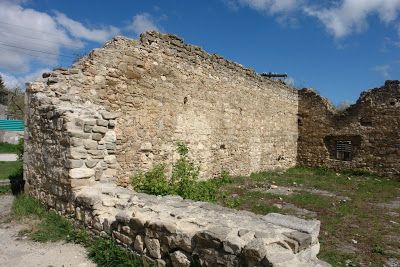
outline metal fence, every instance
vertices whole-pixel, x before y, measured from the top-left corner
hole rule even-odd
[[[24,121],[22,120],[0,120],[0,131],[24,131]]]

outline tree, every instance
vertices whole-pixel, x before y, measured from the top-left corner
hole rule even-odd
[[[19,119],[23,119],[24,117],[25,103],[25,95],[23,91],[18,87],[13,88],[15,89],[9,90],[8,91],[8,111],[9,115],[11,115],[15,118]]]
[[[3,105],[7,105],[8,103],[8,91],[4,83],[2,76],[0,74],[0,104]]]

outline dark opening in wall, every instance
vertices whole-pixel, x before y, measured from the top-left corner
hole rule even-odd
[[[352,142],[350,141],[336,141],[336,159],[346,161],[351,161],[352,159]]]
[[[188,100],[188,99],[187,95],[185,98],[184,96],[184,104],[187,104]]]
[[[356,157],[361,145],[361,136],[357,135],[339,135],[337,136],[331,135],[324,137],[324,143],[329,153],[329,157],[332,159],[344,161],[351,161]]]
[[[226,148],[225,144],[221,144],[220,147],[220,149],[226,149]]]

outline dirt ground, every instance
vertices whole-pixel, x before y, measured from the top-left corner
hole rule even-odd
[[[0,266],[3,267],[28,267],[34,266],[47,267],[51,266],[56,267],[65,267],[69,266],[80,267],[93,267],[97,265],[87,259],[85,249],[81,246],[74,244],[61,242],[47,243],[41,243],[33,242],[23,235],[19,235],[19,232],[29,227],[29,226],[19,222],[14,222],[10,220],[10,214],[13,196],[9,195],[0,195]]]

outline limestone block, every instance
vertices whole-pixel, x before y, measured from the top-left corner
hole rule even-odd
[[[116,133],[113,131],[108,131],[104,136],[103,140],[101,141],[104,141],[106,143],[115,143],[116,141]]]
[[[85,149],[90,150],[96,150],[98,145],[98,142],[94,140],[88,139],[83,141],[83,146],[84,144]]]
[[[113,164],[117,163],[117,159],[116,159],[115,155],[108,155],[104,157],[104,161],[108,164]]]
[[[98,126],[107,126],[109,125],[109,121],[108,120],[98,119],[97,118],[96,123]]]
[[[108,130],[108,128],[103,126],[94,126],[92,130],[92,131],[96,133],[100,133],[105,134]]]
[[[83,166],[83,160],[77,159],[79,160],[69,159],[66,162],[66,168],[72,169],[75,168],[79,168]]]
[[[71,145],[75,147],[82,146],[83,144],[83,139],[75,137],[71,138],[70,141]]]
[[[92,139],[96,141],[100,141],[103,137],[104,136],[100,133],[93,133],[92,135]]]
[[[117,118],[118,116],[119,118],[119,114],[114,112],[110,112],[104,111],[102,112],[101,113],[101,114],[103,118],[103,119],[108,120],[113,120]]]
[[[312,239],[310,234],[305,233],[298,231],[294,231],[290,232],[282,233],[290,240],[286,241],[290,246],[290,243],[295,243],[293,248],[292,246],[292,248],[295,253],[299,253],[298,252],[308,248],[310,247],[312,243]],[[289,242],[291,241],[296,241],[294,242]]]
[[[264,220],[270,223],[293,229],[310,234],[312,238],[312,242],[313,241],[317,240],[318,234],[319,236],[320,226],[320,221],[316,220],[304,220],[293,216],[285,215],[274,213],[269,213],[263,217]]]
[[[85,163],[88,168],[92,168],[96,166],[99,161],[99,159],[89,159],[85,161]]]
[[[173,253],[170,254],[170,256],[172,264],[173,267],[190,267],[190,261],[186,255],[182,252],[178,250]]]
[[[150,256],[156,259],[160,259],[161,257],[160,244],[159,240],[154,238],[150,238],[146,236],[144,239],[146,248],[149,255]]]
[[[143,253],[144,251],[144,240],[142,236],[141,235],[137,235],[134,242],[134,249],[139,253]]]
[[[85,159],[87,157],[87,153],[85,149],[82,147],[72,147],[67,150],[67,154],[68,158],[73,159]]]
[[[95,175],[95,171],[93,169],[83,168],[74,168],[76,169],[71,169],[69,172],[69,177],[72,179],[78,179],[89,178]]]
[[[129,246],[132,244],[132,239],[130,237],[118,232],[119,231],[113,231],[113,235],[119,240],[123,243]]]

